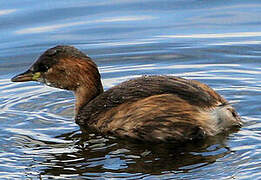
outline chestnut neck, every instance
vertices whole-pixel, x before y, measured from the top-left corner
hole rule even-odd
[[[64,90],[65,89],[70,90],[74,92],[76,99],[75,106],[75,110],[76,116],[80,109],[87,104],[93,99],[102,93],[103,93],[103,87],[101,81],[101,77],[98,69],[96,64],[89,57],[84,55],[83,57],[74,57],[60,58],[58,63],[51,68],[46,75],[49,81],[59,82],[57,86],[58,87],[62,86]]]
[[[98,86],[79,86],[74,92],[76,98],[75,103],[75,114],[77,117],[77,113],[78,115],[80,109],[90,102],[92,100],[102,93],[103,93],[103,87],[101,83],[101,81]]]

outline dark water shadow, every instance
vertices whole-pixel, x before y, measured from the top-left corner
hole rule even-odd
[[[75,132],[60,135],[59,138],[66,140],[71,140],[75,143],[71,147],[78,150],[69,153],[53,154],[47,154],[47,159],[42,164],[46,168],[42,168],[40,175],[42,177],[53,177],[58,176],[60,177],[66,175],[70,176],[91,178],[100,177],[109,172],[113,178],[113,173],[117,173],[117,176],[122,173],[121,178],[125,178],[144,175],[157,175],[173,173],[186,173],[202,167],[204,167],[216,162],[219,159],[231,153],[230,149],[226,143],[229,137],[229,133],[220,135],[196,142],[190,142],[182,145],[172,144],[158,144],[138,142],[131,141],[92,133]],[[232,130],[235,132],[238,130]]]

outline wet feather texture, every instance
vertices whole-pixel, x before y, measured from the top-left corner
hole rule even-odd
[[[88,56],[71,46],[58,46],[49,49],[39,57],[29,70],[33,81],[36,73],[41,83],[42,81],[48,85],[63,89],[74,91],[76,98],[76,123],[83,128],[92,128],[100,132],[112,134],[121,137],[128,137],[133,139],[149,141],[182,142],[190,140],[201,139],[207,136],[213,136],[225,131],[234,126],[241,126],[241,121],[239,115],[235,112],[234,108],[221,96],[208,86],[195,80],[188,80],[183,78],[171,76],[144,76],[124,82],[104,92],[100,78],[100,74],[96,65]],[[12,81],[19,81],[19,78],[24,80],[26,72],[13,78]]]

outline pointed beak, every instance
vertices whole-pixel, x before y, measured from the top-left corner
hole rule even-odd
[[[12,78],[11,81],[14,82],[20,82],[33,81],[37,81],[38,79],[41,75],[41,73],[39,72],[33,73],[33,72],[29,70],[25,72],[17,75]]]

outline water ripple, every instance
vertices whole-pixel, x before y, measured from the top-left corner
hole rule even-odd
[[[1,20],[0,67],[0,165],[0,179],[189,179],[259,179],[261,175],[260,163],[261,155],[261,115],[261,91],[260,44],[261,40],[260,23],[256,17],[260,17],[260,1],[230,1],[225,3],[221,1],[172,1],[167,0],[159,1],[90,1],[80,0],[76,1],[35,2],[31,0],[23,1],[15,1],[1,2],[0,16]],[[228,135],[222,135],[182,147],[156,144],[135,143],[91,132],[81,132],[74,121],[74,98],[72,93],[51,88],[35,83],[10,83],[11,76],[25,70],[44,50],[58,44],[68,44],[73,45],[85,52],[97,63],[101,72],[104,88],[107,89],[125,80],[148,74],[160,74],[180,76],[201,81],[211,86],[230,101],[242,117],[244,125],[240,130]]]

